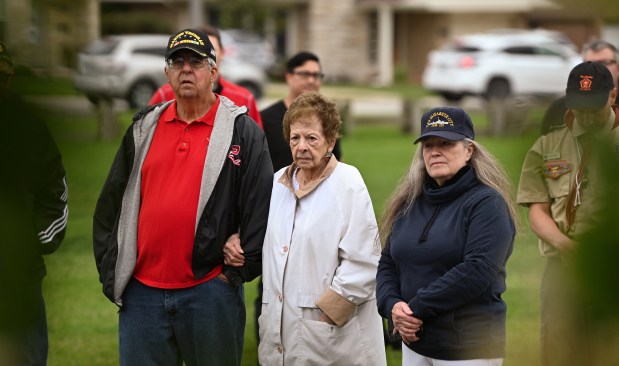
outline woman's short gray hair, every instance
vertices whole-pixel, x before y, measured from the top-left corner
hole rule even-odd
[[[284,116],[283,125],[283,133],[286,141],[290,141],[290,126],[296,121],[301,118],[313,115],[317,117],[321,124],[325,138],[330,142],[335,142],[339,135],[339,131],[342,124],[337,106],[333,101],[316,91],[304,93],[297,97],[292,103]]]

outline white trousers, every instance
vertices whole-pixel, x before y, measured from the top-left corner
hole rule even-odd
[[[410,349],[404,344],[402,346],[402,366],[502,366],[503,358],[489,359],[456,360],[454,361],[434,359],[420,355]]]

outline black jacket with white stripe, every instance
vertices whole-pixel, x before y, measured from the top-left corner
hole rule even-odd
[[[17,282],[25,276],[43,277],[46,273],[42,255],[54,252],[59,246],[64,238],[68,215],[67,198],[68,194],[64,169],[59,151],[46,125],[32,107],[17,96],[4,95],[0,97],[0,113],[2,120],[2,129],[0,133],[0,166],[3,176],[0,180],[0,231],[3,237],[0,246],[0,277],[8,276],[11,281]]]

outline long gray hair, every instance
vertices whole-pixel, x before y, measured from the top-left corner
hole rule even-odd
[[[407,173],[402,178],[391,196],[383,213],[380,228],[380,237],[387,243],[396,220],[407,213],[421,194],[423,190],[423,185],[426,174],[426,170],[423,158],[423,146],[420,142]],[[461,141],[466,146],[473,145],[474,150],[468,163],[475,171],[478,181],[496,190],[504,199],[508,207],[513,222],[516,228],[516,232],[520,232],[520,222],[518,212],[512,198],[513,187],[511,182],[502,166],[495,157],[478,143],[468,138]]]

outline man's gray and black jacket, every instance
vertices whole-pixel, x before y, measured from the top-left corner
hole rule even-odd
[[[221,101],[217,110],[202,177],[192,261],[192,267],[195,278],[201,278],[223,262],[223,246],[230,235],[239,232],[246,263],[241,267],[224,266],[223,272],[235,286],[251,280],[261,274],[261,253],[267,222],[272,183],[273,171],[265,137],[261,129],[246,113],[246,107],[238,107],[225,97],[220,96]],[[134,271],[137,255],[137,227],[140,204],[141,168],[150,146],[160,115],[173,102],[168,102],[139,111],[123,139],[104,185],[96,206],[93,223],[93,244],[96,263],[104,294],[117,305],[122,306],[122,294]]]

